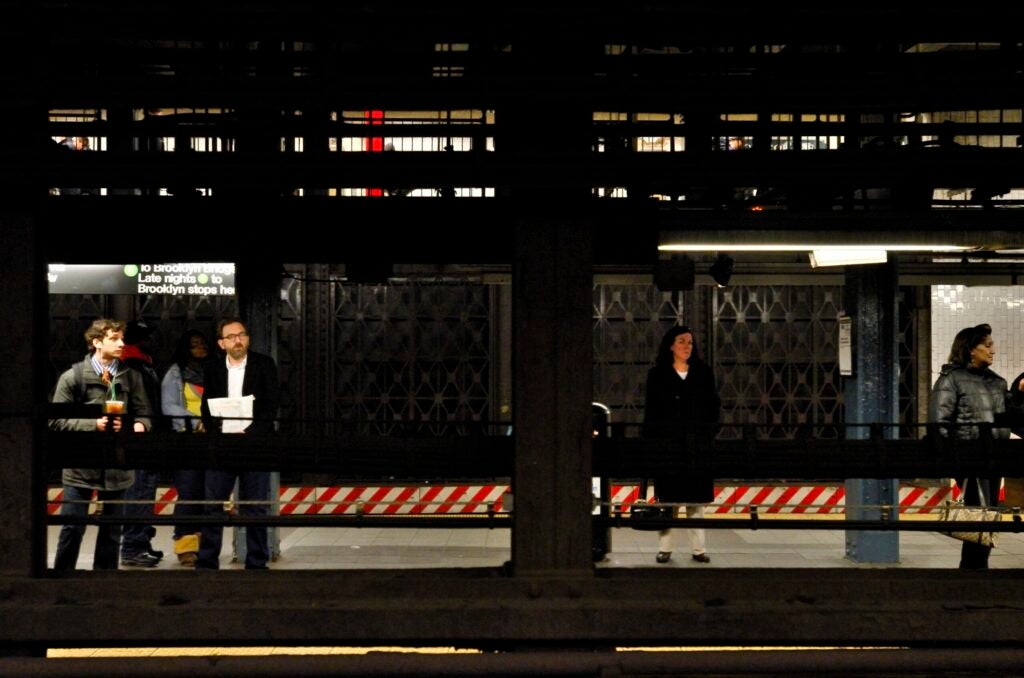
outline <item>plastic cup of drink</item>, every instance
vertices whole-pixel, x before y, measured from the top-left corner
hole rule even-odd
[[[103,410],[105,414],[123,414],[125,405],[124,401],[119,401],[109,400],[104,402]]]

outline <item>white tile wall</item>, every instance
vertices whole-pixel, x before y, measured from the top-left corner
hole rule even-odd
[[[993,338],[995,345],[995,358],[992,369],[1009,383],[1024,370],[1024,286],[985,286],[937,285],[931,288],[931,304],[932,316],[931,333],[932,353],[931,358],[932,384],[938,376],[941,365],[945,362],[956,333],[963,328],[987,322],[993,329]]]

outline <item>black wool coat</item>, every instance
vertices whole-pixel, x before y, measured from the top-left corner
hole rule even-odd
[[[657,366],[649,370],[647,380],[643,432],[644,437],[680,437],[689,433],[704,439],[713,438],[720,415],[721,405],[714,376],[709,366],[701,361],[691,358],[686,380],[682,379],[672,366]],[[659,501],[678,503],[711,503],[714,499],[713,478],[705,474],[688,473],[659,474],[654,477],[655,492]]]
[[[253,422],[246,428],[246,432],[257,433],[273,433],[280,403],[280,385],[275,361],[269,356],[249,350],[247,360],[242,389],[243,396],[253,395]],[[202,417],[206,430],[212,432],[221,430],[222,419],[211,416],[209,405],[209,399],[228,396],[228,373],[225,356],[221,354],[207,364],[204,370],[204,389],[201,405]]]

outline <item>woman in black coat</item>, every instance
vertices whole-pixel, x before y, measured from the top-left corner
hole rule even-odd
[[[713,437],[719,420],[721,405],[714,376],[709,366],[700,360],[693,331],[688,326],[675,326],[666,333],[661,342],[654,367],[649,370],[647,380],[643,432],[645,437],[679,437],[688,433],[709,439]],[[658,502],[686,504],[687,518],[703,518],[703,505],[714,500],[713,477],[687,473],[678,475],[659,475],[654,478],[655,492]],[[705,531],[701,529],[688,529],[692,559],[702,563],[711,562],[705,551]],[[659,531],[659,551],[656,558],[657,563],[668,563],[672,550],[672,529]]]

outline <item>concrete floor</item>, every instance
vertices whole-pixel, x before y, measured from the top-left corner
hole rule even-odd
[[[858,563],[844,557],[846,533],[840,530],[796,529],[770,529],[753,531],[739,526],[741,521],[722,519],[738,526],[707,529],[707,552],[713,561],[702,565],[689,558],[685,531],[676,530],[674,557],[668,564],[656,565],[654,557],[658,549],[658,533],[621,528],[612,529],[612,550],[597,567],[798,568],[876,568],[880,567],[957,568],[961,542],[934,532],[905,531],[899,534],[899,563]],[[380,528],[296,527],[278,529],[279,554],[271,568],[292,569],[430,568],[497,567],[510,559],[510,530],[506,528]],[[989,563],[992,568],[1024,568],[1024,534],[1003,533]],[[155,570],[183,570],[174,558],[170,526],[159,527],[153,546],[168,554]],[[88,570],[92,565],[95,527],[87,529],[77,567]],[[229,547],[232,530],[227,530],[222,566],[226,569],[242,566],[233,560]],[[49,562],[52,566],[59,527],[48,527]]]

